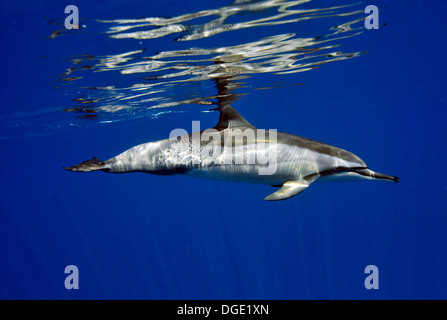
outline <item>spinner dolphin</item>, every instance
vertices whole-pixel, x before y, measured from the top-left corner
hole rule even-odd
[[[200,178],[266,184],[281,188],[264,199],[270,201],[287,199],[297,195],[308,188],[314,182],[358,180],[376,180],[394,182],[400,181],[397,177],[375,172],[369,169],[365,162],[351,152],[323,143],[286,133],[256,129],[229,105],[223,105],[216,109],[220,112],[219,123],[213,128],[202,131],[138,145],[106,161],[101,161],[94,157],[77,165],[63,168],[70,171],[79,172],[103,171],[113,173],[142,172],[160,175],[181,174]]]

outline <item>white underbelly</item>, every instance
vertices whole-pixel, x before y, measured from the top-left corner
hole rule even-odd
[[[245,165],[225,165],[221,166],[215,166],[190,170],[186,173],[188,176],[207,179],[241,182],[274,185],[282,185],[286,181],[292,178],[290,174],[277,172],[268,175],[264,174],[260,174],[260,167]]]

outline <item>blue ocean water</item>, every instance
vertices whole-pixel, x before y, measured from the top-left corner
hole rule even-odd
[[[342,0],[286,1],[239,1],[117,1],[0,1],[1,48],[0,175],[0,299],[445,299],[447,256],[445,163],[446,63],[443,54],[447,46],[444,13],[447,9],[446,1],[388,1],[358,2]],[[180,176],[157,176],[140,173],[114,175],[101,172],[78,174],[61,169],[92,157],[107,159],[137,144],[166,138],[175,127],[190,130],[192,121],[200,121],[202,129],[216,125],[219,113],[210,111],[218,98],[213,76],[216,56],[228,58],[227,71],[235,80],[233,107],[255,126],[300,135],[353,151],[375,170],[400,177],[400,183],[358,182],[315,184],[294,199],[269,203],[262,199],[275,190],[270,186],[195,179]],[[376,4],[380,13],[380,29],[364,29],[364,7]],[[78,6],[81,29],[65,30],[66,5]],[[367,290],[364,284],[367,265],[378,266],[380,289]],[[66,290],[64,283],[68,264],[79,268],[79,290]]]

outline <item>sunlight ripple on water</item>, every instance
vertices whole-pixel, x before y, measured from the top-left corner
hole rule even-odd
[[[106,32],[97,32],[95,37],[115,42],[118,49],[122,39],[139,39],[139,46],[134,50],[112,54],[91,55],[85,54],[68,59],[69,66],[58,77],[57,89],[67,92],[74,104],[61,107],[57,111],[73,112],[79,119],[92,119],[107,123],[144,117],[156,118],[166,113],[186,111],[189,104],[216,105],[219,98],[213,79],[231,79],[231,85],[235,92],[232,101],[258,90],[300,84],[299,77],[294,77],[293,83],[285,83],[281,76],[313,70],[325,64],[357,57],[366,52],[342,52],[340,47],[345,39],[357,36],[362,33],[365,16],[360,4],[308,9],[311,0],[286,1],[280,0],[256,1],[239,0],[226,7],[196,12],[169,18],[153,17],[137,19],[95,20],[96,26],[106,26]],[[235,36],[232,41],[240,41],[228,45],[204,47],[193,47],[194,41],[240,30],[255,28],[268,29],[280,25],[282,33],[266,36],[261,31],[255,41],[243,42],[244,36]],[[325,29],[325,33],[301,38],[296,32],[299,25],[308,21],[330,21],[336,17],[338,23]],[[173,34],[179,35],[176,41],[182,44],[180,50],[161,50],[153,54],[143,47],[150,47],[151,39],[162,38]],[[255,85],[248,80],[258,74],[274,74],[278,79],[269,83]],[[60,29],[50,36],[50,42],[59,37],[69,37],[74,34]],[[65,117],[57,126],[73,125],[72,121],[67,121]],[[103,73],[101,80],[94,80],[93,74]],[[237,22],[228,22],[230,17],[237,18]],[[202,23],[194,24],[198,18]],[[204,17],[210,21],[203,23]],[[307,3],[306,9],[300,7]],[[171,109],[179,106],[183,109]],[[345,22],[339,23],[341,17]],[[18,121],[12,121],[16,126]]]

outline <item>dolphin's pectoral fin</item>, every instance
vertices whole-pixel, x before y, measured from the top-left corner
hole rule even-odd
[[[308,180],[305,179],[301,180],[294,180],[286,181],[279,190],[272,194],[267,197],[263,200],[272,201],[284,200],[295,196],[307,189],[307,187],[314,181],[312,180]]]
[[[291,180],[293,181],[288,181],[284,183],[280,189],[272,194],[266,197],[264,200],[270,201],[274,201],[283,200],[290,198],[297,195],[305,190],[309,185],[304,181],[296,180]]]

